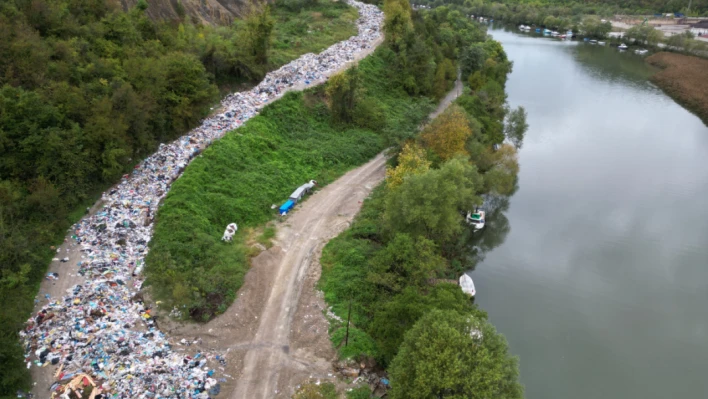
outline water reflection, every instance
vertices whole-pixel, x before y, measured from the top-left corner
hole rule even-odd
[[[469,239],[470,257],[478,266],[471,275],[477,287],[477,301],[489,314],[491,320],[508,338],[512,351],[521,357],[521,377],[529,399],[592,399],[600,397],[629,399],[704,398],[708,390],[708,380],[703,377],[708,367],[708,254],[708,210],[702,198],[708,197],[708,127],[645,80],[651,70],[634,54],[620,54],[613,49],[491,30],[491,34],[503,44],[515,67],[507,85],[511,107],[525,106],[530,127],[520,154],[519,191],[488,216],[488,228]]]

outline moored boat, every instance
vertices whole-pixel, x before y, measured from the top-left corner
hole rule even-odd
[[[473,280],[465,272],[459,279],[459,284],[463,292],[473,297],[476,295],[476,289]]]
[[[629,49],[628,48],[628,46],[626,44],[622,43],[618,46],[618,49],[623,50]]]
[[[480,230],[485,227],[485,211],[479,211],[475,212],[468,212],[466,218],[466,222],[471,225],[472,225],[475,231]]]
[[[639,55],[644,55],[648,53],[648,50],[644,49],[639,49],[635,50],[635,53]]]

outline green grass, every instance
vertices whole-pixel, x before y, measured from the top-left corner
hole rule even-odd
[[[342,1],[321,0],[315,5],[299,10],[294,10],[287,7],[285,2],[277,2],[272,14],[276,22],[271,50],[269,56],[272,65],[281,66],[305,53],[319,53],[333,44],[357,34],[356,23],[358,16],[357,10]]]
[[[157,221],[146,264],[147,283],[153,287],[155,297],[169,305],[179,307],[194,320],[204,321],[224,311],[234,299],[248,267],[244,228],[259,226],[277,215],[270,204],[281,204],[296,187],[311,179],[317,180],[320,185],[326,185],[350,169],[364,163],[389,145],[393,139],[413,132],[433,106],[428,98],[411,98],[387,79],[389,67],[380,51],[359,63],[365,92],[363,101],[371,103],[386,116],[376,131],[352,125],[346,126],[332,125],[321,86],[302,93],[290,93],[264,109],[261,114],[214,144],[190,164],[183,176],[174,183],[157,215]],[[225,226],[235,221],[240,228],[232,244],[220,241]]]
[[[276,234],[276,230],[275,226],[266,226],[264,229],[262,234],[260,234],[256,241],[265,247],[265,248],[269,248],[273,245],[272,241]]]
[[[349,390],[346,394],[346,398],[349,399],[367,399],[371,398],[371,392],[369,388],[367,387],[358,387],[360,388],[355,388],[350,391]]]

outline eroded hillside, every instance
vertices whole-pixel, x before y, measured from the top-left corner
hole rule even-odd
[[[227,24],[235,18],[242,16],[247,10],[249,2],[246,0],[149,0],[147,12],[150,17],[154,19],[179,19],[185,16],[191,16],[205,22],[217,24]],[[120,3],[121,7],[126,10],[136,5],[139,0],[114,0]]]

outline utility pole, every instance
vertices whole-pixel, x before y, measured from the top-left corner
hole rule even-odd
[[[349,331],[350,319],[351,313],[352,299],[350,298],[348,311],[348,315],[346,328],[345,341],[345,348],[348,344],[348,339]]]

